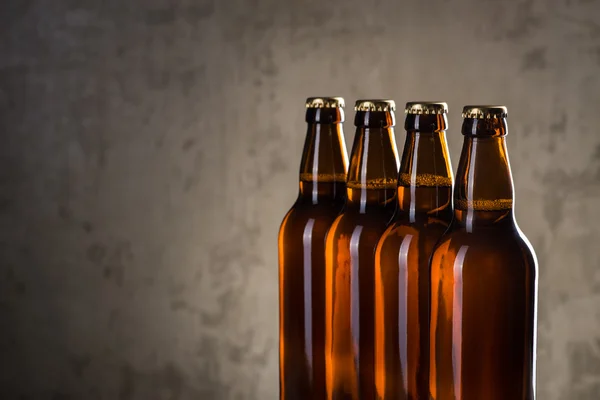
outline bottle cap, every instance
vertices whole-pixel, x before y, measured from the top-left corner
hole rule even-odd
[[[470,105],[463,108],[462,117],[465,118],[485,119],[496,118],[507,118],[507,109],[505,106],[493,105]]]
[[[405,114],[421,115],[436,114],[444,114],[448,112],[448,108],[447,103],[443,102],[407,102],[405,108]]]
[[[396,110],[396,106],[394,100],[376,99],[368,99],[364,100],[357,100],[355,104],[355,111],[380,111],[387,112]]]
[[[310,97],[305,101],[306,108],[343,108],[345,105],[344,99],[341,97]]]

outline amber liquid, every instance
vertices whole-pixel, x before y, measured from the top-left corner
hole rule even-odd
[[[490,221],[490,225],[474,226],[469,233],[463,222],[467,217],[467,212],[458,210],[456,222],[449,233],[437,248],[432,259],[431,394],[435,400],[530,400],[534,399],[534,349],[536,273],[536,263],[528,243],[523,240],[512,218],[512,210],[496,211],[475,210],[468,217]]]
[[[342,129],[343,109],[323,108],[306,108],[307,132],[300,170],[299,196],[281,224],[278,241],[279,255],[280,364],[279,368],[280,400],[326,399],[325,367],[325,239],[327,231],[344,206],[346,198],[347,157]]]
[[[395,118],[393,112],[359,111],[355,115],[356,132],[348,171],[347,190],[348,199],[343,212],[335,221],[327,235],[326,248],[326,371],[327,396],[329,400],[353,399],[370,400],[374,398],[374,255],[377,242],[393,215],[396,205],[396,180],[398,172],[398,160],[393,127]]]
[[[475,120],[464,119],[463,133],[466,137],[458,170],[455,194],[455,215],[450,227],[434,250],[431,262],[430,394],[434,400],[533,400],[535,396],[535,343],[537,283],[537,263],[532,248],[517,226],[512,208],[513,198],[513,185],[504,138],[507,123],[503,119]]]
[[[392,217],[395,207],[394,193],[396,188],[389,187],[385,189],[348,189],[348,196],[351,201],[343,214],[338,217],[332,226],[327,245],[327,264],[328,314],[331,318],[329,322],[334,329],[328,333],[329,362],[331,363],[330,373],[328,377],[329,399],[335,400],[358,399],[365,400],[374,399],[374,253],[378,240]]]
[[[415,400],[429,400],[429,288],[430,284],[429,261],[433,247],[448,227],[452,217],[452,175],[445,135],[447,120],[444,114],[426,115],[408,114],[405,121],[406,139],[398,179],[398,209],[393,222],[382,236],[378,244],[375,257],[376,341],[376,366],[375,375],[378,398],[384,400],[406,399]]]
[[[281,398],[287,400],[326,399],[325,370],[325,241],[326,232],[343,207],[345,200],[345,182],[337,182],[315,183],[302,181],[301,185],[303,194],[286,216],[282,224],[279,237],[280,259],[280,309],[285,311],[280,314],[281,321],[280,354],[281,376]],[[313,205],[313,192],[317,195],[319,201]]]
[[[410,208],[398,214],[399,218],[392,223],[382,236],[376,252],[376,372],[376,384],[379,398],[387,400],[398,399],[427,400],[429,391],[428,383],[429,377],[429,261],[434,246],[448,227],[452,217],[451,198],[452,186],[445,187],[398,187],[399,197],[412,190],[416,199],[412,216]]]

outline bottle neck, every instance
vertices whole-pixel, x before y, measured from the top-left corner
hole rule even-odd
[[[341,121],[332,123],[308,123],[307,132],[300,168],[300,181],[299,196],[304,199],[316,204],[323,200],[328,200],[345,197],[345,185],[348,160]]]
[[[514,200],[513,190],[513,182],[506,145],[506,123],[504,119],[481,120],[465,119],[463,126],[464,142],[458,168],[456,186],[454,194],[455,210],[455,221],[466,227],[469,232],[475,225],[508,224],[514,224],[513,204]]]
[[[411,222],[416,222],[419,217],[425,218],[432,217],[450,220],[452,215],[452,189],[453,179],[450,164],[449,154],[444,131],[434,132],[428,132],[408,131],[398,177],[397,187],[399,211],[408,217]]]
[[[369,207],[386,207],[395,208],[394,201],[396,193],[396,180],[398,168],[398,158],[393,127],[383,123],[378,126],[357,126],[348,175],[347,187],[348,193],[348,207],[358,207],[361,213],[366,212]]]

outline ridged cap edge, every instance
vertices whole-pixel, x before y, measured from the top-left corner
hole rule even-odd
[[[366,99],[362,100],[357,100],[355,104],[355,111],[380,111],[387,112],[396,110],[396,105],[393,100],[385,99]]]
[[[498,105],[470,105],[463,108],[462,117],[465,118],[485,119],[494,118],[507,118],[507,107]]]
[[[438,114],[444,114],[448,112],[448,107],[447,103],[443,102],[407,102],[405,108],[405,114],[421,115]]]
[[[343,108],[345,105],[345,100],[341,97],[308,97],[305,104],[306,108]]]

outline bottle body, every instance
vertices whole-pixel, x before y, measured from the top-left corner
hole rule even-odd
[[[279,256],[280,362],[280,400],[326,399],[325,367],[325,235],[332,223],[343,208],[346,198],[346,180],[347,158],[342,129],[343,114],[341,109],[331,108],[307,109],[308,130],[300,170],[300,186],[298,198],[284,218],[280,228],[278,240]]]
[[[395,199],[398,161],[393,130],[393,115],[388,111],[358,111],[357,116],[357,131],[352,152],[347,185],[348,200],[343,212],[333,224],[327,236],[326,247],[326,306],[326,352],[327,388],[329,400],[369,400],[375,398],[374,379],[374,253],[377,242],[393,215],[396,206]]]
[[[328,373],[329,399],[374,399],[374,265],[373,254],[379,238],[393,214],[393,205],[387,209],[373,210],[369,215],[348,211],[338,218],[332,226],[327,242],[327,289],[331,291],[327,297],[330,310],[327,314],[331,329],[328,335],[328,348],[330,360],[330,369]]]
[[[419,103],[436,114],[412,115],[408,103],[406,124],[407,136],[401,163],[398,181],[398,208],[394,220],[380,238],[375,255],[376,265],[375,289],[376,301],[376,380],[378,398],[384,400],[408,399],[413,400],[429,400],[429,288],[430,284],[429,263],[434,246],[447,229],[452,218],[452,175],[445,136],[446,122],[445,113],[447,109],[444,103]]]
[[[457,222],[436,249],[432,257],[431,276],[432,281],[431,332],[431,392],[434,400],[471,400],[480,399],[499,400],[504,399],[533,400],[535,387],[535,338],[536,274],[537,267],[534,252],[509,218],[488,227],[478,227],[469,232]]]
[[[388,400],[395,399],[426,399],[429,391],[429,284],[429,258],[436,243],[448,227],[446,221],[432,219],[415,224],[395,226],[384,233],[384,240],[379,242],[376,259],[387,258],[389,254],[396,253],[396,262],[380,262],[376,269],[376,382],[379,398]]]
[[[506,110],[502,107],[471,110],[466,107],[462,131],[465,138],[457,175],[457,182],[454,195],[455,213],[450,228],[435,248],[431,261],[430,393],[434,400],[488,400],[535,400],[535,355],[537,284],[537,262],[532,248],[516,224],[513,209],[513,187],[505,140],[506,130]]]
[[[280,286],[280,373],[281,399],[291,400],[311,398],[324,399],[326,395],[325,384],[325,235],[344,204],[344,195],[339,195],[329,203],[308,206],[301,201],[288,212],[282,223],[279,236]],[[345,193],[345,182],[333,182],[322,184],[330,187],[320,189]]]

